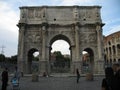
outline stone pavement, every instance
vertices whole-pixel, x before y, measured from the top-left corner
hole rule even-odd
[[[31,77],[22,77],[20,81],[20,85],[18,86],[20,86],[20,90],[101,90],[101,82],[103,77],[94,77],[94,80],[92,81],[86,81],[85,77],[81,77],[79,82],[77,85],[76,81],[76,77],[39,77],[39,81],[37,82],[32,82],[32,81]],[[7,89],[7,90],[11,90],[11,86],[12,87],[10,82],[9,81],[9,85]]]

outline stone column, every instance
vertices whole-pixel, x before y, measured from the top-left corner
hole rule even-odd
[[[120,50],[118,46],[116,46],[117,50],[117,60],[119,60],[120,58]],[[116,44],[119,45],[119,43]],[[119,61],[119,63],[120,63],[120,62]]]
[[[116,52],[116,56],[115,54],[117,61],[118,59],[118,54],[117,45],[117,43],[115,47]]]
[[[42,60],[45,60],[45,56],[46,50],[45,51],[46,46],[45,48],[46,44],[46,29],[44,25],[42,28],[42,36],[43,34],[42,41]]]
[[[79,61],[80,57],[80,53],[79,50],[80,52],[79,45],[79,26],[76,25],[75,28],[75,39],[76,51],[76,61]]]
[[[40,74],[47,73],[47,66],[46,53],[46,26],[44,24],[42,27],[42,56],[40,62],[40,68],[39,71],[40,69]]]
[[[107,44],[108,52],[108,64],[110,61],[110,55],[109,46]]]
[[[25,65],[24,52],[24,37],[25,25],[19,25],[19,35],[18,48],[18,63],[17,61],[19,71],[23,72],[24,74],[26,71]]]
[[[75,60],[73,60],[73,65],[75,70],[74,71],[76,71],[77,67],[80,71],[81,70],[80,59],[80,54],[79,41],[79,26],[77,25],[75,25],[75,51],[74,56],[75,54]],[[76,72],[74,72],[74,73],[75,73]]]
[[[75,55],[75,46],[72,46],[70,47],[71,51],[71,55],[72,59],[71,57],[72,60],[71,65],[71,73],[74,74],[75,72],[75,66],[74,61],[76,56]]]
[[[102,32],[100,24],[99,26],[98,24],[96,28],[97,32],[97,37],[98,49],[98,58],[101,59],[102,59],[102,46],[103,48],[102,43],[103,45],[102,40]]]
[[[98,67],[98,74],[102,74],[104,71],[104,61],[103,48],[104,48],[103,43],[103,38],[101,25],[97,25],[96,27],[97,33],[97,39],[98,53],[98,59],[99,60],[95,61],[95,67]]]

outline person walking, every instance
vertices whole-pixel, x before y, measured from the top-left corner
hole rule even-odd
[[[77,83],[79,83],[80,74],[78,68],[76,70],[77,79]]]
[[[9,69],[5,68],[2,73],[1,75],[2,77],[2,86],[1,90],[6,90],[7,89],[8,81],[8,70]]]
[[[105,77],[102,81],[102,83],[101,90],[114,90],[113,87],[113,78],[114,80],[113,76],[114,78],[114,73],[112,68],[111,67],[107,67],[106,69],[105,67]]]

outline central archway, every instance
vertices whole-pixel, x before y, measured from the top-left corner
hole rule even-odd
[[[70,73],[71,59],[71,55],[70,44],[70,40],[64,35],[60,34],[55,36],[51,39],[50,43],[50,47],[51,47],[49,52],[50,52],[49,60],[50,64],[50,73]],[[57,51],[51,52],[54,47],[51,46],[56,42],[59,41],[61,40],[61,44],[63,42],[67,42],[65,43],[69,44],[68,50],[69,48],[69,51],[70,49],[69,54],[63,54],[61,50]],[[57,46],[61,48],[63,47],[60,47],[60,45]]]

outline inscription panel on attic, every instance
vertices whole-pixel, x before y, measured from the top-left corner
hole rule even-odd
[[[69,23],[73,23],[73,21],[91,22],[92,20],[93,24],[95,22],[101,22],[100,11],[99,13],[99,8],[93,7],[87,7],[87,8],[83,6],[84,7],[64,7],[64,9],[59,7],[53,7],[49,8],[45,7],[29,7],[21,8],[21,21],[26,18],[26,20],[30,22],[32,20],[40,21],[45,20],[49,21],[47,22],[56,23],[65,21],[63,22],[66,23],[64,22]]]

